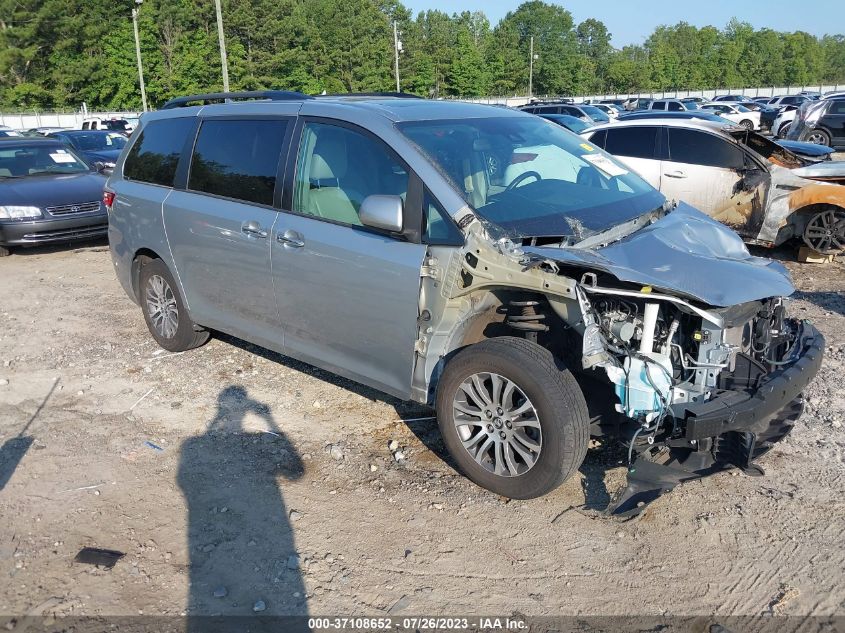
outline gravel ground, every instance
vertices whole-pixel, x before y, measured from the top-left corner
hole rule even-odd
[[[118,286],[105,245],[31,250],[0,261],[0,614],[248,614],[263,606],[267,614],[399,614],[520,613],[530,615],[600,614],[845,615],[843,532],[845,528],[845,399],[841,387],[845,364],[845,264],[797,265],[790,250],[774,252],[792,270],[798,289],[791,311],[814,322],[828,340],[823,370],[807,392],[808,408],[791,436],[762,460],[763,479],[727,472],[684,485],[653,503],[639,518],[624,522],[599,513],[625,479],[617,449],[594,445],[579,475],[548,496],[528,502],[508,501],[476,487],[454,471],[442,453],[430,411],[392,399],[234,339],[218,337],[191,353],[171,354],[159,349],[147,332],[140,312]],[[111,570],[73,562],[74,555],[88,545],[126,553]]]

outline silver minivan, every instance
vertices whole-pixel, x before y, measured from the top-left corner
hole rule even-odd
[[[788,318],[784,298],[794,290],[783,266],[751,255],[737,234],[687,205],[673,203],[603,150],[539,116],[489,106],[387,95],[310,97],[299,93],[271,92],[184,96],[143,117],[106,186],[111,252],[120,283],[142,310],[152,336],[165,350],[182,351],[204,344],[212,330],[226,332],[402,398],[434,406],[445,445],[462,471],[476,483],[507,497],[532,498],[549,492],[579,469],[591,434],[612,436],[625,444],[632,468],[628,487],[615,504],[616,511],[633,511],[679,482],[730,467],[756,470],[756,459],[790,431],[802,408],[801,392],[819,368],[824,341],[811,324]]]

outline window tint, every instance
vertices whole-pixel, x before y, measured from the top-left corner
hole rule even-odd
[[[426,191],[424,202],[424,242],[430,244],[463,244],[463,236],[457,227],[430,193]]]
[[[595,145],[601,148],[605,149],[606,141],[606,137],[607,133],[606,130],[601,130],[587,137],[590,143]]]
[[[708,133],[685,129],[669,128],[669,153],[670,161],[733,169],[744,167],[744,155],[741,149],[728,141]]]
[[[607,130],[607,137],[604,148],[608,152],[615,155],[652,159],[656,159],[655,144],[657,127],[627,127],[625,128],[611,129]]]
[[[287,124],[285,120],[205,120],[201,125],[193,153],[188,188],[194,190],[266,205],[272,205],[278,164]]]
[[[559,112],[559,108],[555,106],[547,106],[545,107],[537,108],[534,113],[545,114],[554,114]]]
[[[669,112],[670,111],[680,111],[683,109],[680,103],[676,102],[668,102],[667,104]]]
[[[828,114],[836,115],[840,115],[845,114],[845,100],[832,100],[828,109]]]
[[[194,124],[194,118],[190,117],[177,118],[153,121],[146,125],[127,156],[124,168],[124,175],[127,179],[142,181],[165,186],[172,187],[180,155],[188,135]]]
[[[292,210],[297,212],[351,225],[361,225],[358,214],[362,202],[368,195],[398,195],[405,199],[408,185],[408,174],[404,166],[395,159],[384,144],[370,137],[347,128],[327,124],[308,122],[303,128],[298,154]]]

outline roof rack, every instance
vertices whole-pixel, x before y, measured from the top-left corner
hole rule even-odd
[[[323,97],[384,97],[403,98],[422,99],[423,97],[410,93],[402,92],[352,92],[348,93],[337,93],[317,95]]]
[[[162,110],[183,107],[196,102],[200,102],[204,105],[209,103],[225,101],[256,99],[264,99],[274,101],[290,101],[310,99],[314,97],[295,91],[271,90],[258,91],[224,92],[185,96],[172,99],[165,103],[161,108]]]

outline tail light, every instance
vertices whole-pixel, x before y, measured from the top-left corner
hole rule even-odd
[[[114,203],[116,197],[116,193],[104,189],[102,201],[105,207],[110,211]]]

